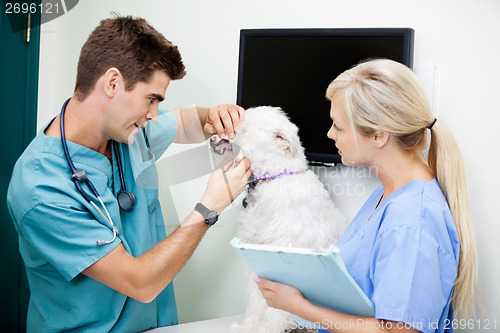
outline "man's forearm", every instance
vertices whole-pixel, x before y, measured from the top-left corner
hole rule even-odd
[[[192,107],[179,109],[172,111],[176,118],[178,125],[178,130],[174,142],[179,143],[199,143],[204,141],[211,136],[216,134],[223,138],[227,138],[234,139],[239,127],[240,122],[244,120],[245,116],[245,110],[240,106],[229,104],[221,104],[214,108]]]
[[[153,300],[171,281],[189,259],[209,227],[199,213],[193,211],[178,229],[168,237],[147,252],[136,258],[127,252],[121,243],[105,256],[83,271],[84,274],[121,293],[142,302],[147,303]]]
[[[214,134],[207,132],[206,128],[205,124],[206,125],[208,120],[209,108],[196,106],[196,108],[200,124],[204,134],[205,138],[205,140],[212,136]]]
[[[179,272],[192,255],[209,227],[199,213],[193,211],[181,225],[169,236],[150,250],[137,259],[141,261],[141,265],[145,271],[142,272],[148,277],[144,282],[145,288],[150,289],[145,292],[150,297],[146,297],[146,301],[154,299],[173,279]]]
[[[200,143],[209,138],[212,134],[207,133],[205,129],[205,125],[208,119],[208,114],[209,108],[194,106],[187,107],[176,109],[172,111],[177,121],[177,134],[174,143]]]

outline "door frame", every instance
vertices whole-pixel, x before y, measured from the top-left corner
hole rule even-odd
[[[22,68],[12,68],[12,63],[0,63],[0,69],[3,74],[10,70],[24,77],[14,79],[12,84],[19,84],[19,88],[24,90],[24,99],[19,101],[13,101],[6,91],[0,91],[0,102],[3,106],[5,101],[16,104],[14,110],[0,108],[5,119],[8,119],[9,112],[22,112],[22,133],[16,133],[0,140],[0,150],[4,152],[15,147],[15,155],[20,156],[25,147],[29,144],[36,134],[38,95],[40,36],[41,13],[31,13],[30,39],[28,43],[23,36],[26,32],[22,30],[18,32],[3,28],[0,38],[0,48],[7,49],[6,40],[16,40],[16,51],[22,59]],[[0,230],[7,240],[0,248],[5,256],[9,256],[8,267],[4,267],[4,274],[10,275],[9,281],[16,281],[15,285],[7,283],[0,284],[0,294],[8,296],[1,298],[0,307],[9,311],[2,311],[2,327],[8,331],[26,332],[26,322],[30,293],[23,261],[19,252],[18,236],[11,220],[9,218],[0,222]],[[6,193],[5,182],[2,182],[2,188],[0,188],[0,200],[4,201],[0,204],[1,216],[9,216],[6,206]],[[7,20],[14,19],[5,12],[5,3],[2,0],[1,26],[6,27]],[[0,175],[6,181],[11,178],[12,168],[8,168],[10,173]],[[3,163],[13,163],[12,155],[8,155],[9,161]],[[2,75],[0,79],[8,81],[7,75]],[[32,2],[40,3],[41,0],[36,0]]]

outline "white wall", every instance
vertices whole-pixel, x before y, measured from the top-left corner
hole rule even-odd
[[[499,118],[500,60],[500,2],[496,0],[424,0],[418,1],[384,0],[377,1],[363,0],[344,1],[334,0],[301,1],[297,0],[218,0],[162,1],[86,0],[80,2],[72,11],[43,26],[40,75],[39,126],[58,113],[62,102],[73,92],[79,50],[94,27],[112,11],[144,17],[180,48],[188,71],[186,78],[170,85],[163,107],[170,108],[191,104],[208,106],[235,102],[237,73],[239,30],[243,28],[370,27],[412,27],[415,31],[415,67],[437,67],[435,106],[439,121],[448,125],[456,135],[466,160],[471,205],[476,223],[480,265],[480,287],[486,308],[485,319],[495,320],[500,312],[500,292],[495,282],[500,272],[497,256],[500,252],[500,226],[495,208],[499,201],[500,178],[496,169],[500,162],[495,123]],[[244,283],[238,280],[242,265],[231,251],[227,242],[235,234],[238,208],[233,207],[207,235],[191,260],[175,280],[181,322],[243,313],[244,309]],[[169,230],[191,209],[203,192],[206,177],[175,186],[167,186],[177,172],[185,172],[185,166],[177,167],[162,162],[159,166],[162,179],[161,198]],[[337,181],[345,185],[354,183],[363,185],[364,193],[339,196],[339,206],[351,217],[378,180],[357,169],[347,169],[347,178],[335,169],[317,171],[335,174],[323,178],[333,189]],[[184,147],[172,147],[169,156],[181,153]]]

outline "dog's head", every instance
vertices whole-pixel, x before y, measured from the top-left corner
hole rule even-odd
[[[240,124],[240,128],[233,143],[239,147],[242,156],[247,157],[252,163],[252,171],[271,171],[275,170],[279,171],[285,169],[292,170],[305,168],[307,164],[302,146],[299,139],[297,126],[291,122],[284,112],[278,107],[262,106],[246,110],[245,120]]]

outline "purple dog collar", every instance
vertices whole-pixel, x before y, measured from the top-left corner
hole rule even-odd
[[[270,180],[278,178],[282,176],[291,175],[296,175],[304,172],[308,170],[307,169],[300,171],[289,171],[285,169],[284,171],[276,175],[269,175],[269,173],[265,173],[261,176],[257,177],[254,175],[252,175],[252,180],[248,182],[247,192],[247,196],[243,199],[242,204],[244,208],[247,208],[248,204],[247,199],[248,195],[252,189],[254,189],[260,181],[265,180]]]
[[[262,180],[274,179],[282,176],[289,175],[294,175],[302,173],[306,171],[307,170],[297,171],[289,171],[285,169],[284,171],[276,175],[270,175],[267,172],[262,175],[257,177],[254,175],[252,175],[253,181],[254,182],[256,182]]]

